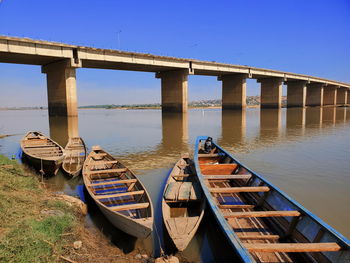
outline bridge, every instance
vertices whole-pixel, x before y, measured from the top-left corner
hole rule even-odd
[[[155,73],[155,77],[161,79],[161,103],[163,112],[187,112],[188,106],[188,75],[200,75],[215,76],[222,84],[222,110],[243,109],[246,105],[246,78],[256,79],[261,85],[261,108],[280,108],[282,99],[282,85],[287,84],[287,107],[295,107],[335,105],[345,106],[350,104],[350,84],[311,76],[274,70],[190,59],[186,59],[123,51],[118,50],[102,49],[23,38],[0,36],[0,63],[10,63],[40,65],[43,73],[47,74],[47,87],[49,116],[77,116],[76,68],[92,68],[151,72]]]

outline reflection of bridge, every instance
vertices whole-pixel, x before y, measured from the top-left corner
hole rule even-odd
[[[138,71],[151,72],[156,73],[156,77],[161,79],[162,105],[163,112],[187,112],[187,92],[188,74],[215,76],[222,81],[222,101],[224,110],[242,108],[246,107],[246,78],[256,79],[261,85],[261,108],[281,108],[282,84],[287,83],[287,106],[294,107],[333,105],[344,105],[349,104],[350,98],[349,94],[350,84],[299,74],[235,65],[195,60],[127,52],[115,50],[99,49],[51,42],[20,38],[0,37],[0,62],[38,65],[42,66],[42,72],[47,74],[48,104],[50,116],[77,116],[76,68],[93,68]]]
[[[304,134],[306,129],[317,129],[340,123],[344,123],[350,120],[350,114],[347,115],[347,107],[313,107],[309,108],[290,108],[286,109],[286,115],[285,130],[282,129],[282,109],[270,109],[252,110],[249,114],[259,114],[253,118],[260,118],[260,124],[253,127],[247,128],[247,110],[222,111],[221,128],[221,135],[218,136],[218,143],[224,146],[237,147],[245,144],[249,133],[250,141],[259,140],[259,144],[253,145],[266,145],[273,144],[277,141],[281,142],[285,137]],[[188,141],[189,136],[188,125],[188,114],[162,113],[162,140],[152,150],[120,156],[123,159],[132,161],[134,169],[155,168],[163,167],[173,162],[183,152],[193,151]],[[73,136],[77,133],[78,122],[76,117],[50,117],[50,133],[53,138],[61,144],[65,146],[68,136]]]

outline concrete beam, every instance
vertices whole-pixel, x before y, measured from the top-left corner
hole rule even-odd
[[[347,104],[347,100],[348,94],[347,90],[349,89],[346,88],[339,88],[337,91],[337,103],[335,104],[343,106]]]
[[[350,90],[347,90],[347,105],[350,105]]]
[[[156,78],[161,78],[161,96],[162,112],[177,112],[184,113],[188,111],[188,74],[189,74],[188,70],[178,70],[174,71],[170,71],[160,72],[156,74]]]
[[[222,81],[222,109],[224,110],[241,109],[246,107],[246,81],[247,75],[245,74],[235,74],[233,75],[225,75],[218,77],[220,78],[217,79]]]
[[[336,86],[329,85],[324,88],[323,103],[324,107],[326,105],[331,105],[335,106],[337,101],[337,86]]]
[[[290,81],[288,82],[287,83],[287,107],[305,107],[306,103],[306,87],[307,81]]]
[[[78,115],[77,104],[76,76],[76,71],[74,66],[73,68],[71,60],[63,60],[53,63],[51,63],[42,67],[42,73],[46,73],[47,77],[47,84],[48,106],[49,116],[73,116],[73,117]]]
[[[261,108],[279,108],[281,107],[282,99],[282,87],[283,79],[281,78],[264,78],[262,79],[258,79],[258,82],[262,83],[261,84]]]
[[[311,84],[307,84],[306,106],[323,106],[323,101],[324,85],[326,84],[318,83],[309,83]]]

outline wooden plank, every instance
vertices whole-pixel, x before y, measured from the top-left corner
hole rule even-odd
[[[300,212],[296,211],[250,211],[246,212],[232,212],[224,215],[225,218],[232,218],[237,217],[241,218],[260,217],[280,217],[295,216],[299,216],[301,215]]]
[[[117,173],[126,172],[127,170],[127,168],[119,168],[115,169],[107,169],[101,170],[103,169],[99,170],[88,171],[86,172],[90,175],[98,174],[113,173]]]
[[[53,144],[44,144],[40,145],[32,145],[24,146],[24,148],[28,149],[41,148],[45,148],[58,147],[57,145]]]
[[[149,203],[148,202],[146,203],[129,204],[127,205],[120,205],[116,207],[109,207],[110,210],[115,211],[122,211],[134,209],[143,209],[149,207]]]
[[[281,237],[278,235],[251,235],[247,234],[243,235],[242,233],[236,233],[238,237],[242,240],[277,240]]]
[[[209,188],[209,191],[213,193],[232,193],[249,192],[267,192],[270,190],[269,187],[261,186],[259,187],[236,187],[218,188]]]
[[[336,243],[248,243],[244,243],[245,248],[250,252],[315,252],[334,251],[338,251],[342,248]]]
[[[144,190],[139,190],[141,191],[124,192],[115,194],[105,195],[96,195],[95,198],[98,199],[114,198],[117,197],[128,196],[139,195],[144,194]]]
[[[247,175],[234,174],[232,175],[203,175],[205,179],[210,180],[218,180],[222,179],[222,180],[239,179],[250,179],[252,175],[251,174]]]
[[[214,175],[218,174],[227,175],[233,174],[236,169],[237,169],[238,165],[236,164],[231,163],[229,164],[200,164],[201,172],[204,175],[210,175],[214,174]]]
[[[137,179],[122,179],[120,180],[108,182],[104,182],[98,183],[87,184],[87,186],[91,187],[92,186],[109,185],[117,184],[121,184],[136,183],[137,181]]]
[[[115,164],[119,162],[120,161],[114,160],[110,160],[112,161],[95,161],[85,164],[85,166],[91,166],[100,165],[111,164]]]
[[[213,157],[224,156],[217,153],[212,153],[214,154],[207,153],[209,154],[198,154],[199,159],[200,158],[205,157]]]
[[[251,209],[255,207],[254,205],[245,204],[235,205],[226,205],[222,204],[217,206],[221,209],[231,209],[246,208]]]

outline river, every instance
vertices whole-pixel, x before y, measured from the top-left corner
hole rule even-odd
[[[159,202],[165,181],[171,167],[184,152],[192,152],[196,137],[200,135],[210,135],[221,146],[229,151],[250,168],[263,175],[274,184],[348,238],[350,237],[350,108],[342,107],[311,107],[304,109],[295,108],[287,109],[248,109],[244,111],[234,111],[222,113],[220,109],[190,109],[188,114],[180,116],[176,114],[162,114],[160,110],[118,110],[90,109],[79,110],[79,124],[77,119],[51,118],[49,123],[47,110],[12,110],[0,111],[0,134],[17,134],[13,136],[0,139],[0,153],[11,156],[17,152],[20,140],[26,131],[38,130],[51,135],[55,140],[64,145],[69,134],[79,134],[85,141],[88,147],[98,144],[135,171],[150,193],[156,210],[157,227],[162,245],[168,253],[173,250],[162,227]],[[207,213],[197,235],[184,252],[178,255],[184,261],[201,262],[226,261],[231,255],[211,215]],[[90,212],[85,223],[90,227],[99,227],[119,247],[126,253],[136,249],[150,253],[153,247],[157,247],[158,241],[157,234],[153,240],[137,240],[113,228],[100,213],[92,202],[88,200]],[[70,180],[60,173],[47,181],[52,189],[76,195],[76,186],[83,183],[81,178]]]

